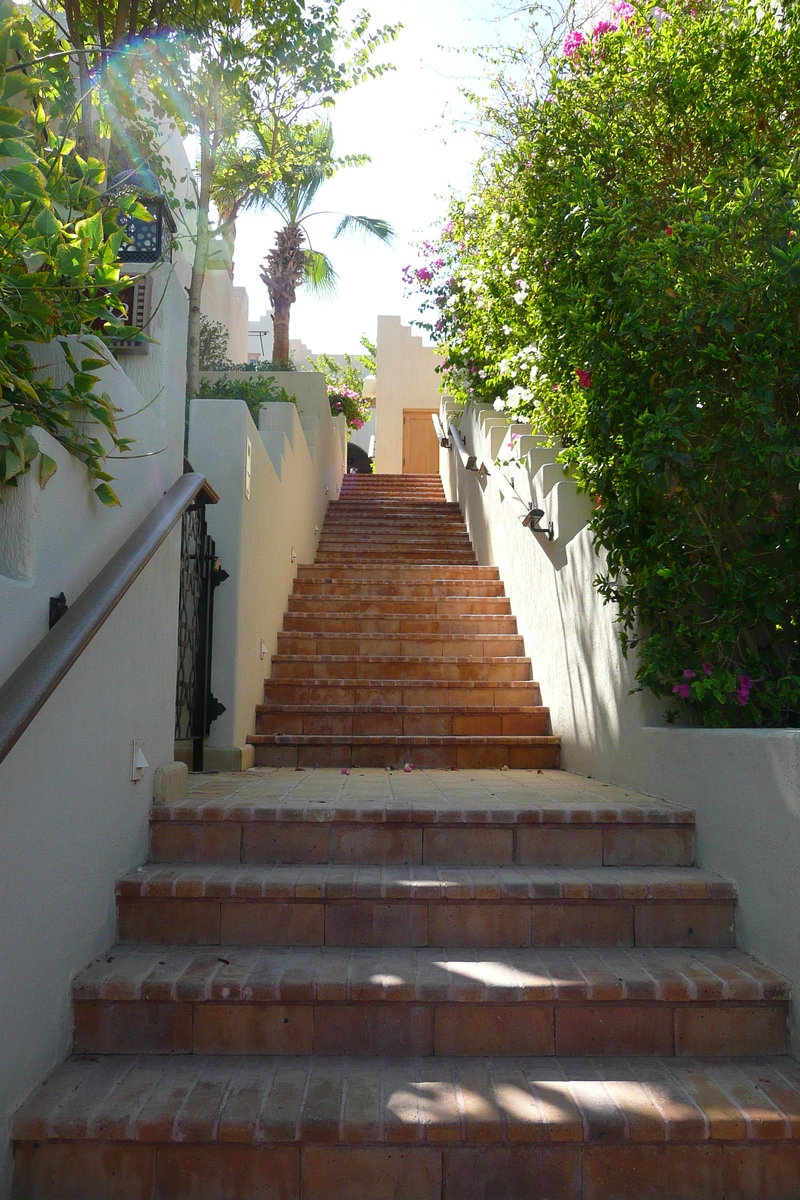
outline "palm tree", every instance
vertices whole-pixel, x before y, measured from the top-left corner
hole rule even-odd
[[[296,299],[297,289],[304,284],[320,295],[331,295],[335,292],[337,275],[328,256],[312,247],[305,226],[313,217],[332,214],[311,211],[320,188],[342,163],[333,158],[333,132],[327,122],[315,122],[302,128],[305,164],[275,180],[251,191],[242,207],[272,208],[284,222],[264,263],[261,278],[267,286],[273,309],[273,360],[286,365],[289,361],[289,329],[291,308]],[[391,243],[395,232],[386,220],[358,215],[336,214],[342,217],[333,235],[335,239],[346,233],[372,236],[385,244]],[[344,160],[347,165],[355,160]]]

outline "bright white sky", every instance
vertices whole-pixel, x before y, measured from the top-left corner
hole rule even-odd
[[[454,129],[454,118],[466,111],[458,86],[477,84],[482,70],[468,48],[506,38],[514,40],[511,20],[494,21],[499,6],[492,0],[347,0],[346,11],[369,7],[375,26],[402,21],[404,27],[397,41],[385,49],[384,60],[394,62],[398,70],[341,97],[332,116],[338,154],[366,152],[373,160],[368,166],[343,171],[320,192],[318,207],[386,218],[398,233],[392,249],[374,241],[366,245],[345,237],[332,242],[335,218],[320,217],[308,225],[314,246],[329,253],[340,278],[336,297],[324,302],[301,291],[292,311],[291,337],[302,339],[314,352],[356,352],[362,331],[375,338],[377,315],[400,314],[405,322],[418,315],[414,301],[403,298],[402,267],[417,260],[411,244],[441,224],[449,189],[465,192],[479,148],[473,132]],[[251,320],[268,311],[267,289],[260,279],[260,266],[272,242],[276,220],[264,213],[243,215],[237,223],[234,283],[248,288]]]

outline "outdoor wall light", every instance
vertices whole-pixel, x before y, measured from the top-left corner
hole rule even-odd
[[[535,534],[541,534],[547,537],[550,541],[554,540],[554,526],[552,520],[546,527],[541,527],[539,523],[541,519],[545,516],[544,510],[537,508],[531,507],[529,511],[528,516],[523,523],[526,526]]]
[[[154,263],[171,256],[173,240],[177,227],[158,179],[152,171],[144,169],[121,172],[112,179],[109,192],[112,196],[136,192],[139,201],[153,219],[149,221],[120,214],[119,222],[130,239],[120,247],[118,258],[119,262],[137,262]]]

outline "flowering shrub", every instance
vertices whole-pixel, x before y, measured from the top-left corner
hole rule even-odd
[[[553,64],[547,96],[521,95],[504,116],[496,151],[483,162],[471,197],[454,203],[439,239],[423,249],[425,265],[407,275],[421,291],[429,330],[443,348],[447,391],[532,420],[563,444],[562,460],[596,501],[591,527],[608,554],[597,587],[618,609],[623,647],[638,649],[638,684],[674,701],[672,711],[709,725],[797,724],[800,713],[800,111],[800,13],[731,1],[725,5],[674,2],[666,10],[624,5],[587,35],[569,35]]]
[[[344,413],[348,430],[352,431],[361,429],[370,418],[371,412],[369,401],[364,399],[359,393],[352,389],[340,386],[328,386],[328,397],[332,415],[337,416]]]

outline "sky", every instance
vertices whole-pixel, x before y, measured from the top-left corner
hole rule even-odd
[[[337,155],[367,153],[372,160],[367,166],[343,170],[320,191],[317,208],[385,218],[398,235],[392,248],[343,237],[332,241],[336,217],[318,217],[307,225],[314,246],[328,253],[340,278],[335,298],[322,301],[301,291],[292,310],[290,337],[302,339],[314,352],[342,353],[358,351],[362,332],[374,340],[378,315],[400,315],[406,323],[418,315],[416,301],[404,297],[402,267],[417,260],[412,244],[442,225],[450,189],[462,194],[469,188],[473,165],[480,149],[477,134],[459,123],[468,110],[458,89],[478,84],[482,68],[470,49],[512,34],[510,19],[498,20],[496,0],[347,0],[345,11],[348,16],[367,6],[376,26],[403,22],[398,40],[384,49],[383,60],[392,62],[398,70],[340,96],[332,115]],[[269,311],[266,287],[260,280],[260,266],[272,243],[277,220],[269,214],[250,213],[237,220],[234,284],[248,288],[251,321]]]

